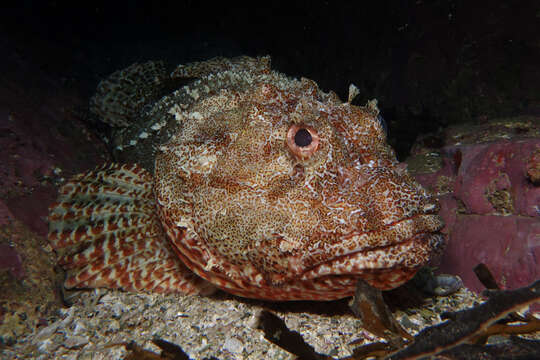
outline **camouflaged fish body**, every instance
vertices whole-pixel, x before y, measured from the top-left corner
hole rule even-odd
[[[177,67],[170,78],[198,78],[195,82],[156,101],[145,111],[142,123],[120,130],[122,142],[131,146],[126,157],[144,165],[107,165],[72,178],[60,191],[59,202],[51,207],[49,240],[61,255],[60,263],[67,271],[66,287],[104,287],[165,292],[208,293],[215,287],[240,296],[274,300],[327,300],[351,296],[358,276],[379,289],[391,289],[405,282],[443,246],[437,202],[407,172],[388,145],[375,102],[362,107],[340,102],[335,94],[321,92],[313,81],[291,79],[270,69],[269,58],[216,59]],[[112,106],[109,93],[105,104],[98,98],[92,102],[103,114]],[[107,117],[112,125],[126,126],[126,116],[122,115],[115,123],[114,116]],[[117,77],[110,82],[116,86],[120,81]]]

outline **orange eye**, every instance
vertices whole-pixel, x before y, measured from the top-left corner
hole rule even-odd
[[[318,149],[320,141],[317,131],[313,127],[301,124],[294,124],[290,126],[287,135],[287,145],[294,156],[298,159],[305,160],[312,156]]]

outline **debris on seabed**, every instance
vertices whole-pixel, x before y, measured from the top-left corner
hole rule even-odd
[[[62,310],[56,321],[30,335],[21,338],[12,346],[0,346],[2,356],[18,359],[34,358],[39,359],[59,358],[68,359],[220,359],[361,359],[372,356],[394,359],[417,358],[441,352],[447,359],[472,359],[481,352],[488,359],[503,355],[531,356],[540,355],[540,320],[529,313],[518,313],[517,309],[540,299],[540,281],[527,287],[513,291],[489,290],[487,302],[464,288],[449,296],[427,298],[419,308],[411,307],[390,313],[400,327],[394,328],[394,341],[385,341],[361,327],[364,320],[353,317],[345,302],[312,303],[308,302],[274,304],[236,298],[223,293],[209,297],[149,294],[131,294],[118,291],[100,289],[78,293],[71,307]],[[395,333],[401,333],[401,328],[411,336],[401,335],[402,346],[397,346]],[[536,332],[529,335],[515,335]]]

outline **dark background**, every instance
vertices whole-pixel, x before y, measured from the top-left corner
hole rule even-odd
[[[1,39],[9,48],[50,74],[56,76],[85,98],[91,96],[99,80],[113,72],[134,63],[152,59],[162,59],[172,64],[206,59],[216,56],[271,55],[273,68],[292,76],[303,76],[316,80],[324,91],[334,90],[342,99],[346,99],[349,84],[354,83],[362,91],[355,103],[362,104],[375,97],[388,124],[390,141],[403,160],[418,135],[436,131],[452,123],[470,121],[485,121],[490,118],[529,113],[540,114],[540,1],[419,1],[292,1],[254,2],[250,5],[237,5],[233,2],[184,1],[166,2],[155,1],[107,2],[19,1],[17,5],[3,7],[0,25]]]

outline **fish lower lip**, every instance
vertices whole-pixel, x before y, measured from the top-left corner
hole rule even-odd
[[[359,275],[363,273],[377,271],[387,271],[397,268],[415,268],[423,265],[433,258],[437,257],[442,251],[445,236],[438,232],[433,233],[419,233],[410,238],[402,242],[383,247],[366,249],[335,257],[316,266],[302,274],[301,280],[315,279],[322,276],[335,275]]]
[[[388,224],[380,230],[371,232],[361,232],[353,231],[342,237],[342,241],[336,243],[331,247],[325,249],[327,254],[335,255],[335,257],[343,256],[360,252],[365,252],[382,248],[392,248],[392,247],[408,241],[423,234],[433,234],[437,233],[443,228],[444,224],[440,216],[433,214],[419,214],[412,217],[404,219]]]

